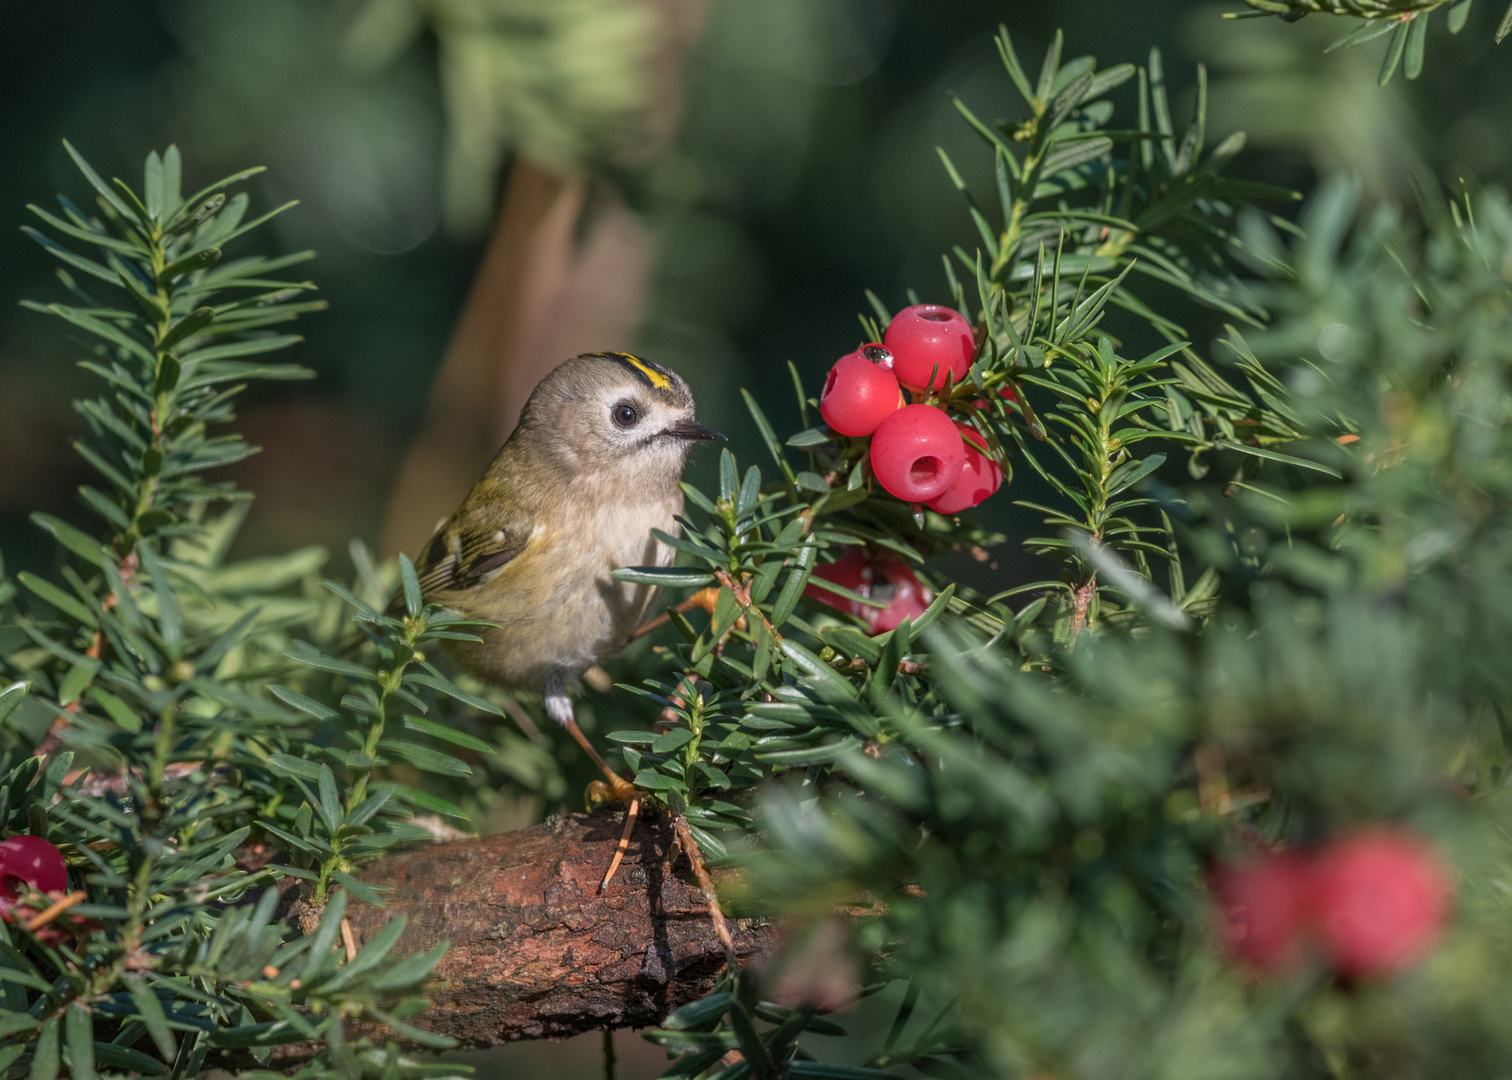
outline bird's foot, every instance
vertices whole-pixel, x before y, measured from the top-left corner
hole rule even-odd
[[[617,788],[605,780],[593,780],[585,788],[585,808],[590,813],[606,803],[615,802],[626,805],[640,794],[631,783],[618,777],[613,777],[620,782]]]
[[[604,775],[613,798],[627,806],[636,796],[636,789],[632,784],[609,767],[573,719],[569,717],[564,726],[567,730],[600,769]]]
[[[570,698],[562,685],[548,684],[545,702],[547,714],[563,726],[600,769],[607,780],[607,784],[596,781],[589,785],[587,794],[590,801],[597,795],[605,794],[626,806],[626,820],[623,832],[610,865],[598,888],[599,893],[603,892],[616,872],[625,854],[640,808],[640,796],[635,786],[609,767],[575,721]]]

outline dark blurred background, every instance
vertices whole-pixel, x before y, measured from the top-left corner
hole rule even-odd
[[[736,391],[750,386],[784,432],[798,425],[785,363],[792,359],[813,387],[832,358],[857,343],[867,287],[896,308],[911,286],[925,299],[944,299],[940,253],[970,237],[970,224],[933,151],[943,145],[970,177],[987,166],[947,98],[952,89],[987,117],[1020,115],[989,38],[1004,21],[1033,67],[1057,26],[1066,29],[1069,52],[1138,63],[1154,45],[1166,52],[1172,86],[1190,88],[1199,59],[1211,67],[1213,128],[1251,132],[1242,171],[1307,189],[1320,169],[1350,168],[1377,191],[1404,194],[1425,166],[1448,179],[1467,169],[1494,181],[1507,169],[1508,66],[1490,43],[1489,8],[1456,39],[1437,26],[1419,93],[1375,87],[1376,47],[1323,56],[1321,47],[1344,29],[1337,19],[1223,21],[1225,5],[1167,0],[1043,0],[1037,3],[875,0],[554,0],[168,2],[56,0],[47,4],[7,3],[0,55],[1,206],[17,227],[59,190],[82,200],[85,187],[60,146],[66,136],[104,173],[138,181],[146,150],[178,142],[191,186],[253,163],[270,167],[252,186],[257,204],[301,199],[262,243],[320,253],[306,268],[331,308],[304,321],[298,359],[319,373],[316,382],[254,391],[241,408],[250,439],[266,448],[237,477],[259,500],[241,541],[244,552],[326,543],[339,560],[353,535],[391,550],[413,546],[471,480],[513,421],[522,390],[477,378],[478,364],[521,369],[520,383],[577,347],[636,348],[690,378],[707,421],[732,433],[742,458],[762,460]],[[15,228],[0,232],[0,551],[14,569],[42,556],[26,516],[36,509],[71,515],[82,465],[70,450],[75,351],[58,324],[13,306],[19,298],[58,299],[51,260]],[[578,185],[555,205],[560,236],[499,245],[524,278],[473,298],[474,314],[528,339],[485,349],[430,418],[433,430],[457,425],[446,408],[483,400],[487,424],[411,479],[439,507],[389,511],[396,481],[426,418],[430,391],[511,194],[532,221],[527,172]],[[986,523],[1019,535],[1008,499],[981,508]],[[1217,323],[1194,312],[1193,336],[1210,339]]]
[[[1375,86],[1384,41],[1325,57],[1322,48],[1352,25],[1333,19],[1224,21],[1229,5],[1183,0],[564,0],[51,0],[45,3],[0,2],[0,218],[0,368],[0,552],[12,573],[48,557],[27,516],[36,509],[82,520],[73,495],[85,472],[68,444],[80,425],[68,402],[80,387],[76,348],[57,323],[17,308],[20,298],[60,299],[50,258],[19,232],[27,204],[87,190],[60,145],[65,136],[102,172],[138,183],[146,151],[178,143],[190,188],[254,163],[270,169],[252,183],[254,207],[301,200],[260,243],[320,254],[306,269],[331,307],[303,320],[297,358],[318,378],[247,394],[241,424],[263,451],[236,475],[258,498],[239,546],[244,554],[326,544],[337,573],[353,536],[388,554],[417,546],[482,469],[540,372],[582,348],[633,348],[687,376],[706,422],[728,432],[742,460],[765,460],[737,392],[750,387],[783,434],[799,426],[787,360],[816,388],[827,365],[858,342],[866,288],[896,309],[913,287],[922,299],[947,300],[939,255],[972,237],[971,225],[934,152],[944,146],[970,180],[986,181],[990,162],[949,102],[953,90],[985,118],[1023,115],[990,40],[1004,21],[1031,71],[1059,26],[1069,54],[1140,63],[1158,45],[1185,113],[1199,60],[1211,73],[1210,133],[1250,132],[1249,148],[1232,172],[1308,190],[1328,170],[1351,170],[1376,194],[1407,199],[1422,180],[1502,182],[1508,170],[1512,63],[1490,43],[1496,12],[1483,2],[1457,38],[1437,15],[1420,84]],[[554,1053],[522,1050],[507,1068],[545,1076],[597,1068],[598,1043]],[[1020,538],[1035,525],[1000,497],[980,509],[982,522]],[[623,1033],[624,1076],[653,1075],[656,1058]],[[979,583],[997,586],[1023,572],[1011,544]],[[1185,312],[1200,349],[1222,328],[1214,316]],[[711,454],[694,463],[695,480],[712,474]]]

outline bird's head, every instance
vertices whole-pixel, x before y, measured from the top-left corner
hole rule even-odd
[[[555,368],[535,389],[522,412],[517,438],[527,439],[541,457],[576,474],[641,478],[648,482],[668,479],[675,484],[693,444],[705,440],[723,441],[725,436],[696,422],[694,398],[683,379],[674,372],[628,353],[606,352],[576,356]]]

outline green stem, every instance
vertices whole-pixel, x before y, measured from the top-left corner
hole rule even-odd
[[[61,1014],[76,1000],[91,1002],[113,990],[128,970],[145,926],[145,916],[151,897],[150,883],[154,857],[146,853],[128,890],[128,921],[119,940],[125,943],[119,954],[113,961],[89,972],[83,984],[75,983],[76,992],[63,995],[56,999],[53,1007],[43,1011],[36,1019],[43,1023]]]
[[[406,619],[405,638],[396,647],[397,662],[394,667],[382,673],[379,682],[381,688],[377,716],[366,732],[363,743],[363,752],[367,760],[375,761],[385,731],[390,699],[402,684],[404,673],[420,656],[415,647],[415,639],[424,631],[423,619],[417,621]],[[322,864],[312,899],[316,905],[324,904],[332,873],[345,867],[344,843],[341,834],[345,819],[364,802],[374,766],[369,765],[354,770],[354,780],[344,804],[343,822],[331,839],[332,853]]]
[[[386,674],[384,681],[385,688],[380,696],[378,717],[369,728],[364,741],[363,751],[368,759],[375,759],[386,727],[387,709],[392,692],[390,686],[397,686],[402,678],[404,668],[400,667],[394,671]],[[347,811],[355,809],[365,798],[373,767],[369,766],[357,770],[353,785],[347,801]]]
[[[153,795],[155,801],[161,789],[166,767],[172,748],[175,731],[176,708],[171,704],[160,712],[149,775],[149,789]]]
[[[169,259],[160,228],[155,227],[148,239],[151,249],[150,263],[154,287],[153,298],[157,312],[152,329],[155,358],[152,389],[154,406],[144,449],[139,460],[139,469],[144,478],[130,522],[122,538],[122,556],[129,554],[136,541],[142,538],[140,522],[154,507],[162,461],[165,456],[162,432],[173,405],[173,388],[157,389],[169,353],[160,346],[172,329],[173,286],[162,282],[162,272],[168,264]],[[149,474],[147,468],[147,456],[153,453],[157,455],[158,467]]]

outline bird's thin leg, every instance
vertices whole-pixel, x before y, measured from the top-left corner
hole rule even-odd
[[[562,681],[554,677],[547,682],[544,698],[544,703],[548,715],[564,727],[606,776],[616,799],[627,805],[636,796],[634,787],[610,768],[575,722],[571,700]]]

